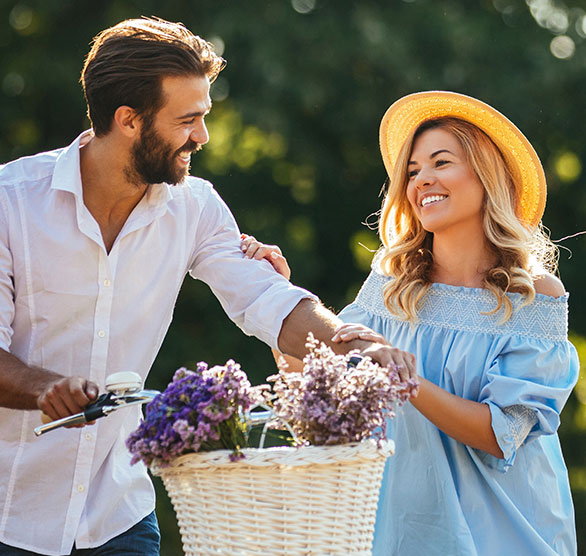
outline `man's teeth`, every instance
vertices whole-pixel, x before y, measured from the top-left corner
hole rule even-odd
[[[432,195],[434,196],[429,196],[424,198],[421,202],[421,206],[423,207],[431,203],[443,200],[448,196],[445,195]]]

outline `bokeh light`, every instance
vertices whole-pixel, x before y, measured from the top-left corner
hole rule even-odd
[[[554,162],[554,166],[556,173],[561,181],[567,183],[574,182],[580,176],[582,169],[582,165],[578,156],[574,152],[568,151],[557,154]]]
[[[562,59],[569,59],[574,55],[575,51],[575,44],[572,38],[566,35],[561,35],[553,38],[550,44],[550,50],[553,55],[557,58]]]
[[[11,96],[17,96],[21,94],[24,90],[25,86],[25,81],[22,75],[15,72],[7,73],[2,81],[2,90],[6,95]]]
[[[307,14],[315,9],[316,1],[314,0],[292,0],[291,2],[293,9],[297,12],[301,14]]]
[[[542,27],[550,30],[555,33],[565,33],[569,26],[569,14],[564,6],[558,5],[551,0],[525,0],[535,21]]]

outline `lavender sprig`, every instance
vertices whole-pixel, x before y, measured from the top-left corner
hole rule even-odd
[[[274,397],[272,401],[277,415],[282,419],[288,421],[302,443],[316,445],[333,445],[359,441],[372,436],[379,441],[386,437],[386,420],[395,416],[394,407],[408,400],[416,384],[401,382],[397,372],[380,366],[366,356],[355,366],[349,366],[350,357],[359,352],[353,351],[346,355],[337,355],[328,347],[309,334],[306,345],[309,351],[305,358],[302,372],[288,371],[284,360],[279,363],[279,374],[269,377],[268,381],[273,382]]]

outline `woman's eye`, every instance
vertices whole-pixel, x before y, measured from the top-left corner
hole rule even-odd
[[[436,167],[442,166],[449,163],[451,161],[445,160],[437,160],[436,163]]]
[[[410,179],[414,177],[418,174],[418,170],[411,170],[408,172],[408,176]]]

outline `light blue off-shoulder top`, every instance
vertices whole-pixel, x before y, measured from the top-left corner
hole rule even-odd
[[[497,305],[494,296],[485,290],[433,284],[423,299],[417,324],[411,324],[391,315],[384,304],[380,290],[389,278],[372,271],[356,298],[339,316],[345,321],[361,323],[384,335],[393,345],[416,356],[418,373],[451,393],[464,398],[488,404],[491,412],[493,430],[504,455],[503,460],[462,444],[443,433],[407,402],[399,411],[387,430],[396,443],[396,453],[388,461],[383,480],[375,529],[373,556],[395,556],[575,555],[576,551],[574,512],[567,473],[557,434],[562,409],[578,377],[579,363],[575,349],[567,339],[567,295],[557,298],[536,294],[535,302],[521,308],[523,297],[519,294],[509,294],[515,310],[512,318],[503,324],[499,324],[503,314],[485,315]]]

